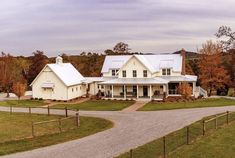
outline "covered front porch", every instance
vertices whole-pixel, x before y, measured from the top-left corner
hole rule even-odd
[[[118,78],[112,80],[100,83],[104,88],[103,90],[104,98],[115,99],[124,99],[122,100],[131,99],[142,99],[159,100],[163,100],[167,93],[167,83],[166,81],[162,79],[146,78]]]

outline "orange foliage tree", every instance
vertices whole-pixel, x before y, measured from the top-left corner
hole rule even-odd
[[[14,93],[15,93],[19,100],[20,100],[20,97],[24,96],[26,89],[26,84],[24,83],[23,83],[18,82],[14,83],[12,88]]]
[[[190,86],[191,85],[185,82],[182,82],[178,87],[178,92],[185,98],[187,98],[191,96],[192,94],[192,87]]]
[[[217,43],[213,43],[212,41],[207,41],[207,43],[202,45],[202,49],[199,51],[200,55],[199,62],[199,70],[200,68],[199,76],[200,82],[202,87],[206,89],[207,89],[209,97],[211,94],[211,93],[219,88],[222,88],[231,81],[229,81],[229,76],[228,76],[226,71],[222,65],[222,59],[221,57],[222,49],[221,45]]]

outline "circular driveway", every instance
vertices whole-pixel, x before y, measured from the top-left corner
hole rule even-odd
[[[120,154],[130,150],[132,148],[134,148],[149,142],[155,139],[163,136],[173,131],[177,130],[186,126],[206,116],[207,116],[228,111],[235,111],[235,106],[228,106],[224,107],[197,108],[191,109],[170,110],[162,111],[140,112],[128,112],[96,111],[80,111],[80,115],[86,116],[101,117],[110,120],[114,122],[114,127],[108,130],[89,136],[79,139],[59,144],[19,153],[3,156],[5,158],[66,158],[109,158],[120,155]],[[48,110],[39,108],[31,110],[34,113],[46,113]],[[28,112],[28,109],[18,108],[12,109],[16,112]],[[51,113],[56,114],[64,114],[64,111],[56,110],[51,110]],[[9,108],[4,107],[0,107],[0,111],[9,111]],[[73,115],[75,113],[71,112],[69,114]]]

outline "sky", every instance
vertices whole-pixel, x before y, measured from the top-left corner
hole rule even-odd
[[[78,54],[84,51],[88,51],[102,53],[104,50],[113,48],[115,44],[121,41],[127,43],[133,52],[152,53],[171,53],[183,48],[189,51],[195,51],[200,48],[202,44],[209,40],[217,40],[214,35],[221,25],[228,25],[235,31],[235,0],[138,0],[39,0],[35,1],[29,0],[0,0],[0,51],[16,55],[22,55],[29,56],[36,50],[44,51],[47,56],[55,56],[62,53],[71,54]]]

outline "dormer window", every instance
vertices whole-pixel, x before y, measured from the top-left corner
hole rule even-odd
[[[116,71],[114,70],[112,70],[112,76],[115,76],[116,75]]]
[[[170,76],[171,74],[171,69],[169,68],[166,68],[162,69],[162,75],[165,76]]]
[[[116,76],[116,75],[118,71],[118,69],[113,69],[112,72],[112,76]]]

